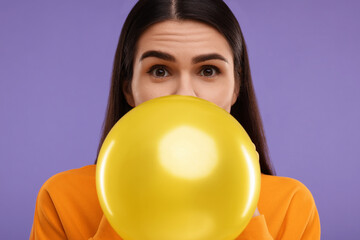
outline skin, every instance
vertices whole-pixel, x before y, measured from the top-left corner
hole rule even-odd
[[[182,21],[169,20],[155,24],[148,28],[141,36],[138,41],[136,52],[133,64],[133,77],[131,82],[131,86],[124,85],[123,90],[127,101],[130,106],[134,107],[148,100],[158,97],[170,95],[183,95],[199,97],[214,103],[225,110],[230,113],[231,107],[236,101],[239,91],[239,87],[235,80],[233,53],[226,39],[217,30],[210,26],[199,22],[186,20]],[[260,215],[257,208],[253,216]]]
[[[138,41],[136,54],[134,60],[133,78],[131,86],[132,90],[125,93],[128,103],[132,106],[136,106],[141,103],[156,97],[176,94],[194,96],[210,101],[229,112],[237,97],[237,93],[235,85],[233,55],[230,47],[225,38],[215,29],[205,24],[193,21],[166,21],[154,25],[145,31]],[[160,52],[166,54],[171,57],[166,59],[158,54]],[[155,50],[155,54],[145,54]],[[198,59],[201,57],[208,57],[205,59]]]

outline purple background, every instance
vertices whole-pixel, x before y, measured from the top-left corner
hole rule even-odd
[[[360,116],[359,109],[360,97],[359,68],[360,64],[359,1],[306,0],[302,1],[233,1],[227,0],[240,22],[247,42],[255,87],[266,132],[272,160],[279,175],[292,177],[304,182],[313,194],[320,214],[322,229],[322,239],[357,239],[360,235],[360,199],[358,174],[360,166],[359,128]],[[0,219],[0,239],[27,239],[32,225],[36,196],[41,186],[49,177],[58,172],[90,164],[94,161],[106,104],[113,58],[118,38],[124,19],[135,1],[45,1],[13,1],[0,2],[0,152],[1,156],[0,181],[1,192]]]

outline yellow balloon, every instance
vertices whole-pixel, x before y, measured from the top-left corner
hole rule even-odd
[[[104,141],[98,159],[96,174],[96,183],[99,200],[104,214],[116,232],[125,240],[234,240],[248,224],[256,208],[260,190],[260,170],[257,152],[254,145],[243,128],[228,112],[212,103],[196,97],[173,95],[150,100],[132,109],[117,122]]]

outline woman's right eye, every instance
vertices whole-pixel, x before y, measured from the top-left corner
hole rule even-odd
[[[151,75],[156,78],[163,78],[169,76],[169,72],[167,70],[164,66],[154,65],[156,66],[151,67],[149,71],[147,72]]]

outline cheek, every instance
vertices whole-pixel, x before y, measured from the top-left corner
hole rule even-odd
[[[151,95],[151,92],[148,86],[146,85],[146,81],[144,81],[144,77],[141,71],[141,67],[139,66],[134,66],[133,76],[132,81],[132,95],[134,99],[135,106],[136,106],[150,99]]]
[[[145,85],[140,82],[134,81],[135,84],[134,85],[133,90],[132,88],[134,98],[135,106],[136,106],[146,101],[151,99],[155,93]]]
[[[202,98],[211,102],[212,102],[218,106],[229,112],[230,112],[231,107],[234,94],[235,81],[228,80],[226,81],[219,81],[219,83],[211,85],[205,86],[199,86],[197,93],[198,97]]]
[[[146,79],[146,76],[139,79],[134,79],[132,91],[134,98],[135,106],[152,99],[163,96],[169,95],[172,93],[168,91],[169,87],[164,84],[159,84],[153,83],[148,79]]]

